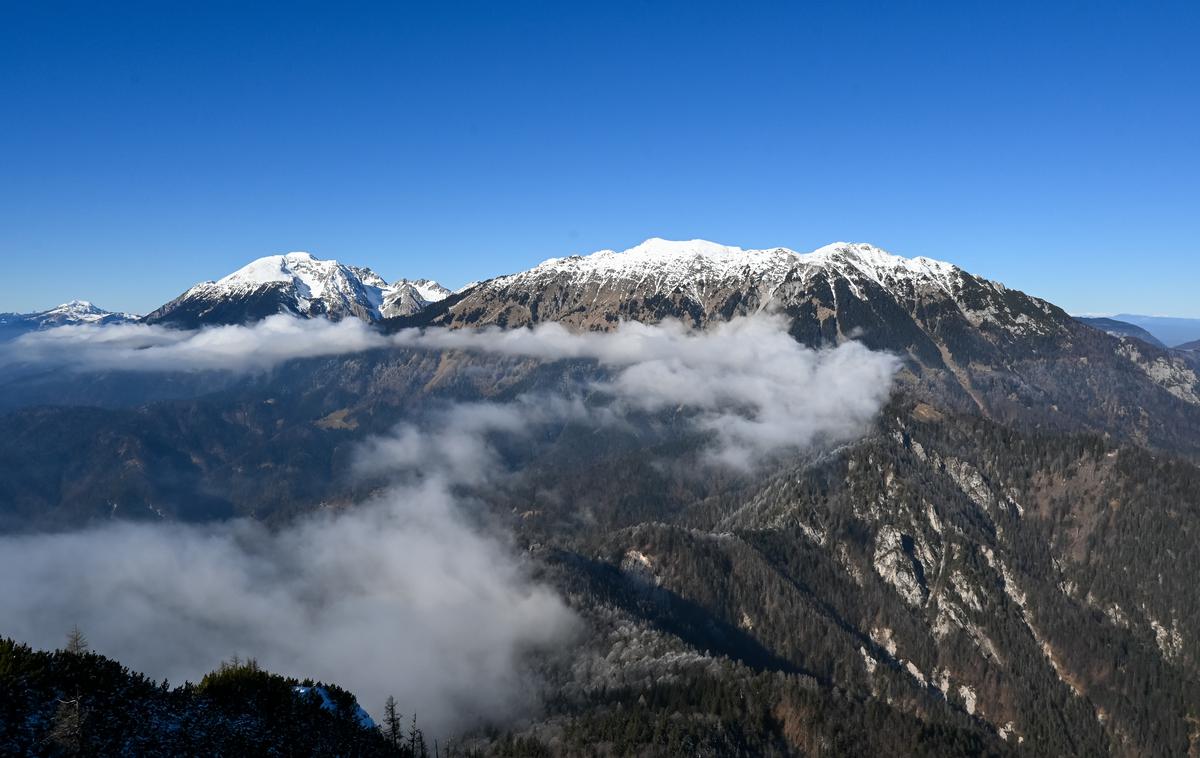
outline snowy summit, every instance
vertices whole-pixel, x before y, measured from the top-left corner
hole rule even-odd
[[[566,280],[575,285],[621,282],[660,292],[682,287],[701,288],[735,280],[754,280],[769,286],[781,283],[787,276],[822,271],[855,278],[863,277],[884,285],[906,279],[909,283],[950,291],[960,271],[955,265],[923,257],[909,258],[891,254],[869,244],[837,242],[808,253],[802,253],[783,247],[750,250],[700,239],[681,241],[652,238],[623,251],[603,250],[591,254],[549,259],[530,270],[498,279],[503,284],[542,279]]]
[[[289,313],[303,317],[323,316],[335,319],[354,317],[371,322],[391,317],[411,315],[452,293],[435,281],[401,279],[391,284],[370,269],[318,258],[307,252],[292,252],[260,258],[218,280],[197,284],[174,300],[147,316],[147,322],[193,326],[206,323],[242,323],[277,313]]]

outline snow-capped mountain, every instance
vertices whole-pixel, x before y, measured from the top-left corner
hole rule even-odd
[[[74,300],[44,311],[23,314],[13,313],[0,313],[0,336],[15,337],[22,333],[61,326],[86,324],[103,325],[136,321],[139,317],[133,314],[113,312],[102,309],[85,300]]]
[[[627,285],[635,282],[639,288],[659,294],[681,288],[701,300],[713,287],[741,281],[754,281],[775,287],[796,270],[834,270],[844,275],[865,276],[880,283],[901,277],[916,281],[921,280],[946,288],[957,269],[954,265],[925,258],[909,258],[893,255],[867,244],[834,243],[807,254],[781,247],[765,249],[745,249],[702,240],[676,241],[653,238],[624,251],[604,250],[589,255],[550,259],[529,271],[493,280],[499,285],[550,278],[566,281],[574,287]]]
[[[990,320],[1012,331],[1054,328],[1040,321],[1056,309],[1043,301],[1023,296],[1022,303],[1037,313],[1021,316],[1011,311],[1009,289],[972,276],[952,264],[922,257],[910,258],[894,255],[868,244],[835,243],[805,254],[785,248],[745,249],[701,240],[671,241],[655,238],[624,251],[603,250],[589,255],[550,259],[527,271],[486,281],[447,308],[438,320],[447,324],[500,323],[515,325],[554,319],[587,328],[607,328],[623,320],[655,320],[666,317],[680,317],[701,324],[771,307],[799,307],[814,296],[830,301],[818,320],[823,322],[850,299],[865,303],[891,301],[909,303],[962,299],[964,314],[974,323]],[[845,296],[839,301],[836,294],[844,288]]]
[[[435,282],[427,280],[400,280],[390,285],[371,269],[342,264],[337,261],[318,259],[306,251],[263,257],[218,280],[199,283],[147,316],[146,322],[192,327],[207,324],[244,323],[278,313],[288,313],[303,317],[324,316],[335,320],[350,317],[372,322],[393,316],[414,314],[449,293]]]
[[[200,283],[146,317],[144,321],[184,327],[250,322],[278,313],[337,319],[353,317],[372,323],[394,318],[393,326],[523,326],[551,320],[579,329],[609,329],[626,320],[648,322],[677,318],[700,328],[741,315],[773,310],[787,315],[794,338],[816,348],[851,340],[903,357],[902,380],[933,396],[1002,417],[1022,416],[1049,405],[1057,415],[1089,418],[1098,429],[1128,418],[1131,407],[1157,404],[1165,417],[1182,418],[1178,403],[1200,412],[1200,360],[1191,352],[1166,350],[1144,341],[1110,335],[1078,321],[1053,304],[974,275],[950,263],[923,257],[906,258],[863,243],[835,243],[804,254],[787,248],[747,249],[700,240],[672,241],[655,238],[624,251],[604,250],[588,255],[550,259],[531,269],[471,285],[453,293],[433,281],[402,279],[390,284],[373,271],[299,253],[263,257],[217,281]],[[1134,435],[1175,435],[1172,429],[1147,424]],[[1056,416],[1038,423],[1060,423]]]
[[[380,311],[382,317],[387,318],[412,315],[419,312],[432,303],[440,301],[449,296],[453,292],[434,281],[426,279],[412,280],[401,279],[395,282],[385,290]]]
[[[793,337],[816,348],[854,339],[873,349],[891,351],[906,360],[901,377],[921,395],[957,402],[960,408],[1005,418],[1036,415],[1040,424],[1077,423],[1086,416],[1097,429],[1112,425],[1132,407],[1153,402],[1177,414],[1200,411],[1200,375],[1187,357],[1139,341],[1127,342],[1080,323],[1051,303],[969,273],[952,264],[923,257],[905,258],[862,243],[835,243],[804,254],[786,248],[746,249],[699,240],[675,241],[652,239],[625,251],[604,250],[590,255],[550,259],[527,271],[491,279],[419,313],[414,323],[458,327],[492,325],[516,327],[552,320],[582,329],[612,329],[625,320],[652,322],[672,317],[699,326],[761,311],[778,311],[789,317]],[[1146,428],[1137,434],[1163,434],[1165,430]]]

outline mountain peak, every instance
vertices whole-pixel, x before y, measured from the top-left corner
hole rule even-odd
[[[840,274],[868,278],[880,284],[909,280],[949,291],[961,270],[951,264],[924,257],[908,258],[893,254],[868,243],[835,242],[808,253],[800,253],[785,247],[750,249],[700,239],[672,240],[655,237],[622,251],[606,249],[591,254],[549,259],[529,271],[501,278],[505,280],[528,276],[567,275],[575,282],[614,278],[637,281],[654,281],[663,286],[674,287],[699,279],[746,277],[778,282],[792,269],[827,270]]]
[[[89,301],[75,299],[46,310],[30,313],[8,313],[0,314],[0,339],[8,339],[25,332],[71,325],[100,325],[124,323],[138,319],[134,314],[112,312],[99,308]]]
[[[300,251],[261,257],[217,281],[217,285],[250,286],[257,286],[274,282],[291,282],[298,279],[308,284],[305,280],[314,276],[329,276],[342,267],[338,261],[320,259],[308,252]]]
[[[880,267],[926,271],[930,270],[957,271],[958,267],[947,262],[922,256],[908,257],[894,254],[868,243],[834,242],[801,257],[818,259],[842,256]]]
[[[203,282],[192,287],[177,299],[163,306],[146,318],[151,323],[168,323],[193,326],[215,323],[237,323],[255,320],[276,313],[289,313],[300,316],[323,316],[335,319],[355,317],[369,322],[396,315],[411,315],[450,293],[431,280],[399,280],[391,284],[369,268],[343,264],[336,260],[318,258],[306,250],[260,257],[216,281]]]
[[[516,278],[566,274],[578,282],[600,278],[633,278],[637,280],[653,279],[661,284],[674,286],[704,274],[712,274],[722,278],[733,271],[746,271],[755,276],[766,277],[781,273],[793,262],[796,253],[781,248],[772,250],[750,250],[700,239],[675,241],[658,238],[650,238],[635,246],[622,251],[606,249],[589,254],[549,259],[530,270],[500,278],[506,280]]]
[[[90,322],[97,322],[101,320],[130,320],[137,317],[130,314],[111,312],[95,306],[91,301],[75,299],[40,312],[26,315],[48,323],[52,322],[63,323]]]
[[[644,255],[679,256],[700,256],[738,254],[744,252],[742,248],[734,246],[730,246],[702,239],[682,240],[669,240],[657,237],[648,239],[637,245],[624,251],[623,254]]]
[[[899,280],[910,280],[928,283],[948,292],[952,291],[955,282],[961,273],[961,269],[947,262],[921,256],[910,258],[893,254],[868,243],[836,242],[799,257],[805,263],[831,269],[841,274],[856,273],[882,285]]]

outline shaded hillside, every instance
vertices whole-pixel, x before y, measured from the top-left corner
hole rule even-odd
[[[779,704],[798,676],[813,693],[830,689],[867,708],[888,707],[924,726],[964,724],[1036,755],[1183,755],[1196,748],[1194,723],[1200,712],[1200,613],[1186,568],[1200,559],[1200,470],[1190,463],[1155,458],[1135,448],[1113,448],[1096,436],[1022,435],[985,420],[948,416],[925,406],[893,409],[877,434],[828,456],[818,457],[753,485],[756,492],[706,498],[673,512],[647,502],[645,512],[631,515],[629,502],[605,512],[593,484],[531,500],[528,513],[513,525],[544,551],[550,574],[591,621],[593,639],[555,673],[563,710],[585,721],[623,701],[601,696],[612,688],[640,694],[662,681],[721,691],[758,681],[764,702]],[[567,511],[585,503],[607,528],[562,533]],[[613,482],[615,469],[599,460],[584,480]],[[799,751],[814,734],[802,728],[784,751]]]
[[[251,663],[227,665],[205,677],[202,682],[172,688],[165,682],[157,684],[103,656],[85,652],[39,651],[0,637],[0,753],[8,755],[123,756],[164,755],[324,755],[401,756],[363,714],[352,695],[334,686],[300,682],[261,671]]]

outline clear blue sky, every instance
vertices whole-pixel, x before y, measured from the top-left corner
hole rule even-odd
[[[647,237],[708,238],[731,244],[810,249],[834,240],[869,241],[900,254],[939,257],[1081,312],[1140,312],[1200,317],[1200,3],[1107,2],[529,3],[62,3],[41,0],[0,5],[0,311],[39,309],[79,296],[111,309],[149,310],[197,281],[221,276],[257,256],[296,249],[374,268],[386,277],[432,276],[452,285],[529,266],[547,257],[634,244]]]

